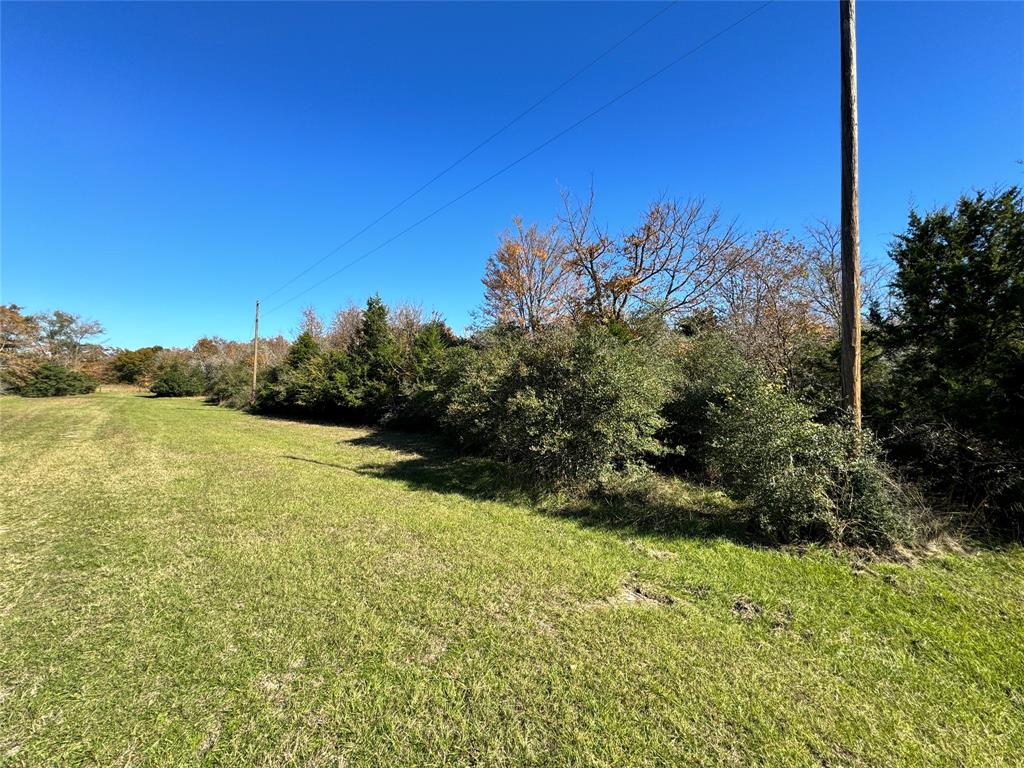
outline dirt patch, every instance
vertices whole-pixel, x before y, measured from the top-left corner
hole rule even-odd
[[[711,586],[704,584],[688,584],[683,587],[683,590],[691,597],[698,600],[707,598],[711,592]]]
[[[890,573],[881,573],[870,566],[866,560],[861,559],[851,563],[851,572],[856,576],[869,576],[875,578],[899,591],[906,593],[906,589],[900,585],[895,575]]]
[[[665,606],[673,604],[677,601],[675,597],[652,585],[637,581],[631,580],[623,583],[615,594],[606,597],[603,601],[599,601],[598,605],[625,606],[633,605],[638,606]]]
[[[207,734],[197,748],[196,753],[196,758],[203,758],[218,741],[221,733],[221,727],[218,721]]]
[[[734,602],[732,609],[733,615],[744,621],[753,621],[760,617],[764,611],[762,607],[750,598],[745,596],[738,596]]]
[[[779,632],[784,631],[790,628],[794,620],[794,613],[789,605],[784,605],[777,611],[772,612],[770,619],[771,630]]]
[[[432,664],[438,660],[445,652],[448,646],[447,640],[443,637],[435,636],[430,638],[425,651],[421,658],[421,663],[428,665]]]

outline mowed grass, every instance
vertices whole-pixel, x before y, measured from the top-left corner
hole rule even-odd
[[[554,514],[493,497],[483,464],[456,458],[415,440],[361,430],[263,419],[189,400],[161,400],[122,392],[48,400],[1,399],[3,439],[0,529],[0,765],[306,765],[310,766],[583,765],[1020,765],[1024,759],[1024,554],[1018,547],[927,557],[912,565],[858,564],[828,551],[787,552],[684,528],[655,529]]]

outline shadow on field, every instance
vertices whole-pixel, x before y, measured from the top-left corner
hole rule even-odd
[[[330,468],[344,471],[353,474],[361,474],[349,467],[339,464],[288,454],[284,454],[280,457],[288,459]]]
[[[516,503],[531,503],[537,500],[537,493],[509,467],[488,459],[466,456],[438,443],[436,439],[424,435],[376,430],[363,435],[343,441],[350,445],[382,449],[400,454],[397,458],[360,466],[357,470],[360,474],[398,480],[414,488],[461,495],[471,498]]]
[[[377,430],[343,442],[350,445],[383,449],[400,455],[380,462],[361,465],[354,470],[360,474],[399,481],[410,487],[476,499],[528,504],[541,514],[574,520],[582,526],[639,534],[673,537],[724,538],[744,544],[759,543],[750,533],[745,518],[731,501],[721,493],[662,477],[625,489],[568,498],[543,491],[509,466],[487,459],[466,456],[439,444],[428,436]]]

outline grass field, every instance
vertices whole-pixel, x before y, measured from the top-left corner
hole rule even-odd
[[[157,400],[126,391],[73,398],[34,400],[4,398],[0,510],[0,765],[242,765],[377,766],[406,765],[864,765],[1020,765],[1024,760],[1024,552],[1014,547],[924,558],[912,565],[870,564],[815,549],[803,554],[753,546],[696,522],[667,529],[547,512],[491,495],[500,485],[488,465],[451,456],[415,439],[353,429],[263,419],[189,400]],[[715,508],[715,497],[694,491],[694,507]]]

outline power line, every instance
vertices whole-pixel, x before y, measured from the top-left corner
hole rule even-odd
[[[684,60],[701,50],[770,5],[775,0],[768,0],[756,8],[702,41],[635,84],[560,131],[492,174],[432,211],[381,243],[270,310],[268,314],[275,312],[335,277],[344,271],[367,258],[485,185],[513,168],[571,131],[661,75]]]
[[[540,106],[637,34],[677,4],[680,0],[672,0],[645,21],[540,98],[438,173],[332,250],[268,294],[264,300],[268,299],[304,276],[411,200]]]

